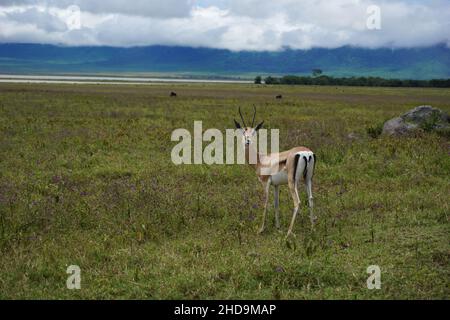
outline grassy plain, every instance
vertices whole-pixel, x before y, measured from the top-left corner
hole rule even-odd
[[[321,299],[413,299],[449,299],[450,269],[449,215],[450,173],[450,143],[447,137],[425,132],[406,138],[375,137],[370,132],[384,121],[418,105],[428,104],[450,112],[450,89],[349,88],[345,87],[272,87],[248,85],[173,84],[146,86],[0,84],[0,298],[124,299],[200,298]],[[311,232],[302,191],[302,210],[295,228],[296,238],[289,242],[283,241],[293,206],[285,186],[281,191],[282,231],[275,231],[271,207],[268,228],[263,235],[255,235],[263,210],[262,189],[250,167],[239,165],[173,165],[169,157],[175,142],[170,141],[171,132],[178,127],[193,130],[193,120],[203,120],[203,128],[231,129],[239,105],[250,115],[253,103],[258,107],[258,119],[265,119],[268,128],[280,128],[281,149],[304,144],[318,154],[314,190],[318,226]],[[80,265],[82,290],[67,290],[68,265]],[[380,290],[367,290],[368,265],[380,265],[382,286]],[[169,91],[176,91],[179,97],[169,98]],[[274,100],[275,94],[283,94],[283,100]]]

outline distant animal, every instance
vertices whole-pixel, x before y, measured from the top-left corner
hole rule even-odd
[[[278,95],[277,94],[276,99],[282,99],[282,95]]]
[[[256,114],[256,109],[254,106],[254,113],[251,126],[247,127],[239,107],[239,113],[244,126],[235,120],[234,121],[236,128],[242,130],[242,142],[244,147],[246,163],[253,166],[260,181],[263,185],[265,190],[265,201],[262,225],[261,226],[258,233],[262,233],[265,228],[266,213],[269,196],[270,186],[274,185],[274,196],[275,218],[276,227],[280,228],[279,213],[279,186],[288,184],[289,190],[294,203],[294,209],[291,221],[286,237],[292,234],[293,227],[300,204],[299,194],[297,188],[300,180],[304,180],[308,197],[309,212],[312,228],[316,218],[313,214],[313,206],[312,183],[316,160],[315,154],[308,148],[301,146],[295,147],[289,150],[280,153],[262,154],[257,152],[254,141],[259,129],[263,126],[264,120],[254,128],[254,122]],[[252,151],[256,156],[256,164],[249,163],[249,156]]]
[[[178,95],[176,93],[172,91],[170,94],[170,97],[175,97]]]

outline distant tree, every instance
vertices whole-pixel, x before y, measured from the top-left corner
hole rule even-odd
[[[318,85],[328,85],[333,84],[333,79],[327,76],[320,76],[316,78],[315,79],[315,84]]]
[[[295,84],[300,84],[300,78],[297,76],[292,75],[289,75],[285,76],[280,79],[280,83],[282,84],[286,84],[290,85]]]
[[[260,77],[259,75],[255,77],[254,82],[256,84],[261,84],[262,82],[262,80],[261,75]]]
[[[285,75],[280,78],[268,76],[268,77],[264,79],[265,83],[271,85],[277,84],[286,85],[329,85],[358,86],[381,87],[435,87],[450,88],[450,79],[417,80],[405,79],[386,79],[378,77],[359,77],[339,78],[323,75],[314,77],[308,76],[307,77],[292,75]]]
[[[265,84],[280,84],[280,80],[279,79],[274,77],[269,76],[264,79]]]
[[[318,68],[312,70],[312,72],[313,76],[315,77],[320,75],[324,72],[320,69],[316,69]]]

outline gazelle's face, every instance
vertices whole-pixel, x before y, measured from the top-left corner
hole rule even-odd
[[[245,147],[247,147],[254,143],[255,139],[256,139],[257,131],[255,128],[246,127],[241,129],[243,134],[242,137],[242,143],[243,143]]]
[[[253,127],[256,113],[256,108],[254,108],[254,113],[251,127],[247,127],[241,113],[240,108],[239,109],[239,113],[244,126],[240,126],[242,125],[234,119],[235,127],[241,131],[242,135],[242,142],[245,147],[249,146],[256,141],[257,132],[262,126],[264,122],[264,120],[255,127]]]

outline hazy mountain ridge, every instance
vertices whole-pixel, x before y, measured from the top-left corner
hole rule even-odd
[[[410,78],[417,79],[450,78],[450,49],[443,45],[424,48],[398,49],[368,49],[349,47],[343,47],[335,49],[325,49],[297,50],[287,49],[275,52],[264,51],[260,52],[248,51],[235,52],[227,50],[203,48],[160,46],[122,48],[116,47],[73,47],[33,44],[0,44],[0,73],[80,73],[153,72],[215,74],[224,76],[260,74],[310,74],[312,69],[317,68],[322,69],[325,74],[337,76],[379,76],[389,78]]]

